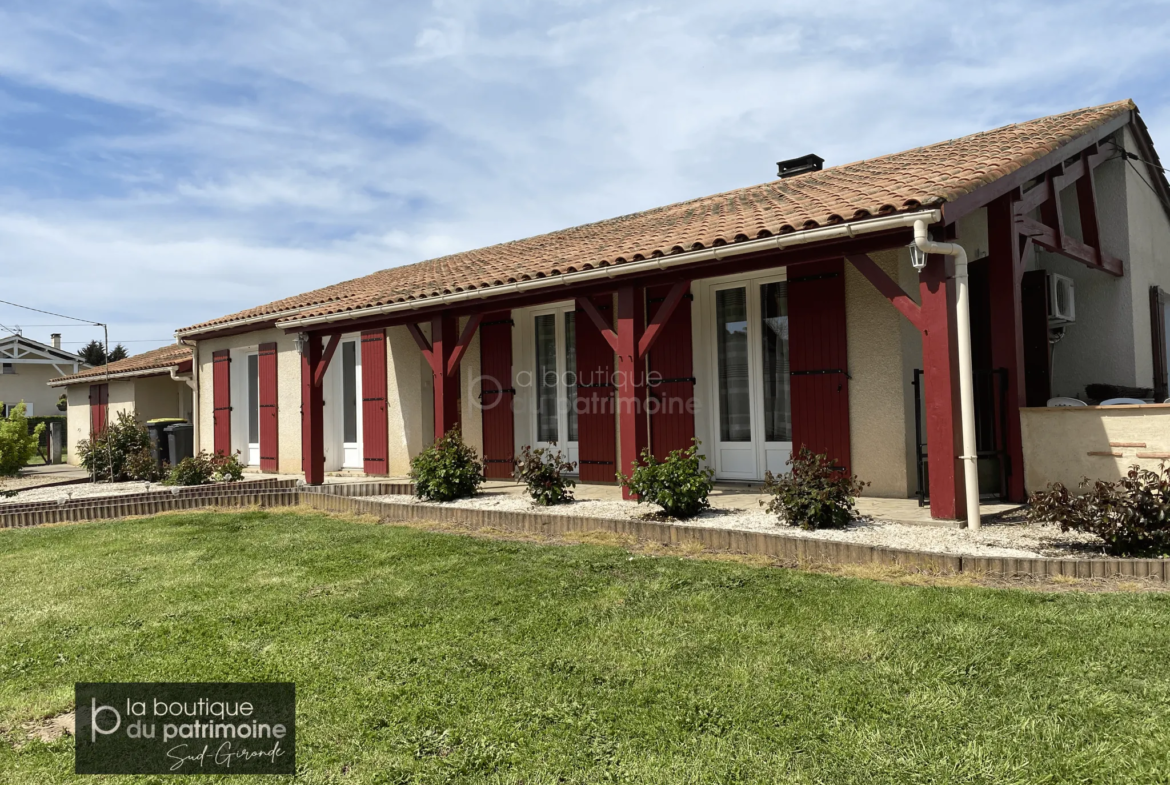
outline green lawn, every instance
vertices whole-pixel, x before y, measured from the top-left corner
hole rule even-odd
[[[735,782],[917,783],[1170,782],[1170,595],[1098,594],[911,587],[731,563],[633,556],[621,549],[595,546],[553,547],[466,537],[292,513],[249,512],[237,514],[200,513],[127,521],[0,532],[0,728],[0,783],[72,783],[72,740],[24,743],[20,724],[70,709],[74,681],[295,681],[298,695],[298,760],[305,783],[562,782],[730,783]],[[152,778],[100,778],[101,782],[146,782]]]

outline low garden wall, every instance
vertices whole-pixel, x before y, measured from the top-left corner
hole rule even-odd
[[[1112,481],[1119,479],[1135,464],[1154,470],[1164,461],[1170,464],[1170,403],[1149,405],[1024,408],[1020,410],[1024,458],[1025,486],[1030,491],[1044,490],[1049,483],[1060,482],[1074,491],[1082,477]]]
[[[691,526],[683,524],[454,507],[394,503],[358,496],[363,490],[371,495],[410,493],[409,483],[377,482],[298,487],[296,480],[260,480],[165,490],[116,497],[96,497],[60,503],[53,502],[7,505],[0,509],[0,528],[24,527],[63,522],[108,519],[210,507],[288,507],[302,505],[325,512],[372,515],[386,522],[435,522],[553,536],[579,532],[605,531],[668,545],[695,543],[710,551],[767,556],[785,563],[833,565],[854,564],[894,567],[930,573],[1033,578],[1067,577],[1084,579],[1122,577],[1170,582],[1170,560],[1097,558],[1091,559],[976,557],[906,550],[786,535]]]

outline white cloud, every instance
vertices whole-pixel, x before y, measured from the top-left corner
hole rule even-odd
[[[943,4],[914,0],[897,6],[833,2],[620,3],[591,0],[548,2],[445,0],[427,4],[262,0],[161,5],[132,0],[77,1],[0,9],[0,108],[7,126],[0,136],[0,288],[14,299],[114,320],[127,336],[177,327],[375,270],[767,180],[777,159],[813,151],[838,164],[1080,106],[1133,96],[1155,135],[1170,133],[1170,88],[1157,76],[1167,71],[1170,12],[1164,4]],[[0,306],[0,324],[15,315]]]

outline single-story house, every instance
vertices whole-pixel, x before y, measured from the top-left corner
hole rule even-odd
[[[191,423],[196,415],[191,346],[175,344],[134,355],[121,360],[50,380],[49,386],[66,390],[68,399],[67,416],[67,455],[70,463],[78,463],[77,444],[101,430],[121,412],[132,413],[140,423],[163,418],[182,418]]]
[[[523,445],[556,445],[568,452],[584,482],[612,482],[648,446],[659,458],[698,439],[719,480],[753,482],[779,470],[801,444],[828,455],[870,484],[867,494],[906,498],[922,493],[936,518],[963,518],[975,475],[983,494],[1023,501],[1026,471],[1025,415],[1057,396],[1083,397],[1092,383],[1154,388],[1150,401],[1166,398],[1165,305],[1170,285],[1170,190],[1145,125],[1131,100],[1025,122],[874,159],[826,169],[815,155],[783,162],[778,180],[626,216],[379,272],[183,328],[176,335],[195,350],[197,444],[206,450],[237,451],[262,471],[303,472],[307,483],[321,483],[327,471],[403,476],[412,457],[453,426],[483,454],[489,477],[509,477],[512,458]],[[1126,458],[1105,440],[1097,468],[1107,474]],[[1077,422],[1108,430],[1091,405]],[[963,412],[974,410],[966,436]]]
[[[52,334],[50,346],[16,333],[0,337],[0,415],[6,415],[10,409],[22,402],[26,404],[26,416],[51,416],[63,414],[58,408],[60,392],[48,387],[49,381],[55,377],[77,372],[87,367],[79,356],[62,349],[60,334]]]

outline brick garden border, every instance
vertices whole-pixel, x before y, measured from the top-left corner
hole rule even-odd
[[[64,503],[48,502],[0,506],[0,528],[26,527],[60,522],[109,519],[207,507],[287,507],[301,505],[325,512],[373,515],[386,522],[437,522],[547,535],[562,535],[572,532],[604,531],[669,545],[696,543],[708,550],[766,556],[790,563],[837,565],[853,564],[895,567],[928,573],[1029,578],[1065,577],[1083,579],[1122,577],[1170,582],[1170,560],[1103,558],[1086,559],[981,557],[935,553],[758,532],[699,527],[660,522],[387,502],[362,497],[366,495],[410,494],[411,484],[382,481],[299,487],[296,480],[270,479],[157,491],[116,497],[96,497]]]

